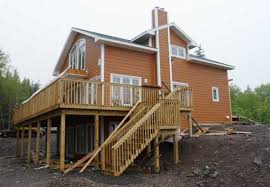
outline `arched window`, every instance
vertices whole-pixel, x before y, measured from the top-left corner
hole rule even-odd
[[[74,44],[70,52],[69,57],[69,64],[72,69],[86,70],[85,69],[85,58],[86,44],[86,40],[84,39],[80,39]]]

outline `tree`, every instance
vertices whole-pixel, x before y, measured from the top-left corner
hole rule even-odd
[[[32,94],[39,88],[39,84],[37,83],[31,83],[30,79],[25,78],[21,80],[18,73],[16,69],[9,65],[10,60],[8,55],[6,54],[1,50],[0,51],[0,99],[1,97],[0,104],[0,128],[10,128],[11,126],[12,117],[13,109],[17,103],[18,104],[19,104],[26,99]]]
[[[195,55],[199,57],[205,57],[205,52],[201,45],[201,44],[197,47],[199,48],[195,51]]]
[[[270,123],[270,84],[263,84],[253,90],[248,86],[243,92],[242,92],[240,88],[235,85],[231,85],[230,88],[231,95],[232,109],[233,113],[236,114],[242,115],[251,119],[258,121],[262,123]]]

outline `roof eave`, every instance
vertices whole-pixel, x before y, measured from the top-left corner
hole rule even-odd
[[[225,64],[218,62],[216,62],[210,61],[206,59],[202,59],[194,57],[189,56],[188,59],[189,62],[200,64],[209,66],[221,69],[227,70],[231,70],[235,69],[235,67],[231,65]]]
[[[130,43],[119,41],[114,40],[100,37],[97,37],[95,40],[95,42],[100,43],[106,44],[112,46],[114,46],[124,48],[130,49],[142,52],[147,52],[145,53],[153,54],[157,52],[157,49],[155,48],[144,46],[137,44]]]

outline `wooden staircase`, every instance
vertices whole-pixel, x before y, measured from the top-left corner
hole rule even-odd
[[[83,168],[79,171],[83,172],[90,163],[100,155],[101,165],[101,169],[104,173],[116,176],[120,175],[131,165],[138,156],[162,130],[175,130],[179,128],[179,123],[180,119],[179,110],[180,103],[178,99],[178,91],[176,90],[165,97],[165,99],[159,99],[156,104],[152,106],[145,102],[138,102],[127,115],[113,132],[100,147],[93,151],[64,171],[65,174],[86,161],[87,161]]]

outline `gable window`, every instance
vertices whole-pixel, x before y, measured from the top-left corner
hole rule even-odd
[[[69,64],[72,69],[86,70],[85,69],[85,58],[86,44],[86,40],[84,39],[80,39],[74,44],[70,52],[69,57]]]
[[[219,94],[219,88],[217,87],[212,87],[212,100],[215,102],[219,102],[220,99]]]
[[[171,45],[171,56],[179,58],[186,59],[186,49],[182,47]]]

